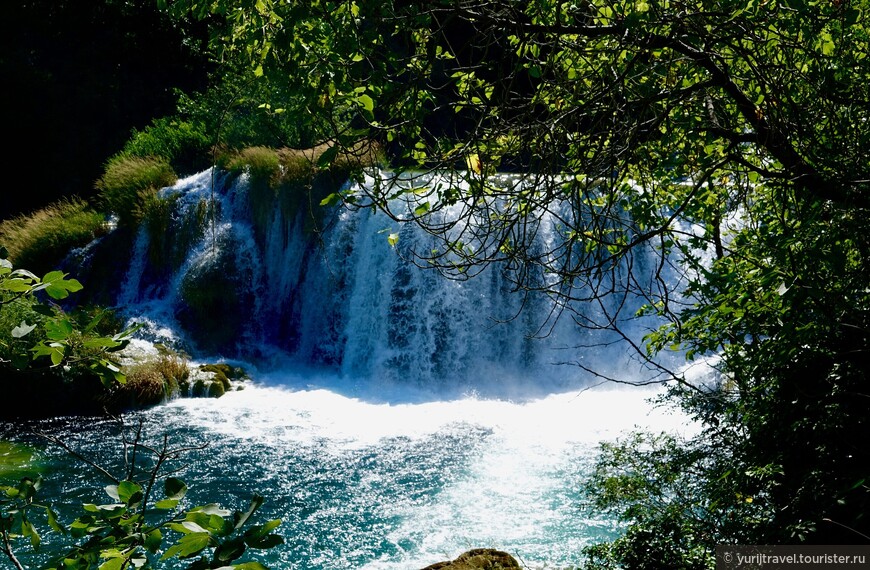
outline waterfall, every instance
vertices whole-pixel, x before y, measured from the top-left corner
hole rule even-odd
[[[148,324],[147,331],[177,330],[188,353],[277,362],[304,369],[322,369],[350,377],[422,385],[499,385],[502,389],[532,375],[544,390],[583,383],[590,377],[579,368],[563,364],[577,360],[619,375],[618,367],[638,365],[626,358],[625,347],[582,351],[579,347],[604,343],[568,319],[554,320],[559,307],[543,295],[520,295],[497,265],[468,280],[451,280],[409,262],[410,251],[429,251],[434,245],[433,238],[413,224],[400,224],[371,208],[356,210],[319,206],[320,196],[338,189],[339,181],[315,181],[312,187],[275,188],[248,175],[232,175],[209,170],[184,179],[158,194],[169,204],[160,220],[145,221],[136,236],[116,304],[126,313]],[[552,223],[544,218],[535,231],[542,251],[548,251],[557,235]],[[371,185],[383,182],[374,171],[361,183]]]
[[[319,206],[322,199],[337,190],[355,191],[351,183],[320,177],[310,185],[275,188],[250,176],[204,171],[159,192],[163,204],[136,229],[107,235],[81,255],[93,272],[83,292],[102,282],[116,283],[110,294],[120,311],[144,325],[138,335],[187,351],[195,361],[236,358],[251,373],[252,381],[218,398],[180,398],[130,415],[143,421],[148,437],[169,437],[171,445],[192,450],[180,466],[179,476],[193,483],[190,496],[199,504],[228,501],[241,506],[256,492],[268,496],[261,517],[282,519],[283,547],[256,555],[271,568],[395,570],[424,567],[474,547],[494,547],[513,553],[532,569],[574,566],[584,547],[618,535],[619,522],[586,506],[582,482],[594,462],[598,443],[636,427],[681,432],[693,427],[682,415],[649,405],[648,398],[660,394],[656,387],[619,388],[595,383],[583,368],[559,363],[576,362],[628,381],[649,378],[623,345],[578,326],[571,318],[553,319],[560,306],[547,296],[519,295],[497,264],[467,280],[449,280],[407,261],[411,253],[436,247],[431,237],[412,224],[400,224],[374,210]],[[117,460],[118,426],[113,422],[70,419],[41,426],[100,464]],[[97,503],[88,474],[60,450],[53,450],[64,477],[47,484],[49,497],[80,496]],[[561,234],[557,223],[544,215],[535,227],[535,247],[550,252]],[[638,254],[633,269],[638,276],[655,270],[656,264]],[[591,304],[568,316],[595,318],[601,307]],[[370,173],[361,184],[379,184],[378,173]]]

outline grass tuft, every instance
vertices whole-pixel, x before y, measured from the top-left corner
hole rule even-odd
[[[230,172],[239,173],[245,172],[249,173],[254,180],[266,182],[272,184],[280,177],[281,171],[281,167],[278,152],[270,148],[259,146],[244,149],[234,156],[228,159],[226,167]]]
[[[151,200],[160,188],[173,185],[177,180],[177,176],[166,159],[153,157],[117,156],[109,161],[103,175],[96,183],[96,187],[100,192],[100,198],[104,207],[119,216],[119,224],[136,225],[141,221],[142,212],[148,209],[144,204]]]
[[[156,358],[141,361],[125,366],[126,384],[113,386],[104,398],[104,402],[110,410],[117,411],[142,408],[159,404],[186,390],[190,372],[186,357],[169,349],[163,348]]]
[[[84,246],[106,230],[105,217],[80,199],[74,198],[59,201],[35,212],[0,222],[0,243],[7,248],[10,260],[18,267],[26,267],[35,272],[41,274],[56,268],[72,248]]]

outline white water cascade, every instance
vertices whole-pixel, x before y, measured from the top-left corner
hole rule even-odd
[[[643,373],[624,345],[592,350],[581,348],[603,342],[567,319],[555,320],[558,307],[543,295],[520,295],[496,266],[466,281],[452,280],[413,265],[402,256],[412,249],[426,251],[435,246],[432,238],[411,224],[401,225],[369,209],[354,211],[321,208],[312,216],[310,204],[298,197],[291,207],[284,207],[273,196],[263,199],[246,176],[231,179],[206,170],[160,192],[175,202],[156,246],[152,227],[142,225],[118,297],[122,311],[146,321],[154,332],[170,330],[189,342],[185,349],[194,353],[249,359],[279,358],[282,365],[328,370],[349,377],[432,385],[480,388],[492,385],[503,391],[518,383],[528,390],[530,373],[542,389],[586,385],[591,377],[578,368],[563,364],[574,360],[616,376]],[[544,243],[558,238],[554,229],[543,227],[537,239]],[[398,236],[398,244],[391,244],[388,235]],[[367,184],[378,183],[369,175]]]
[[[274,568],[309,570],[346,569],[391,570],[419,568],[481,546],[508,550],[529,568],[558,568],[578,563],[582,547],[613,537],[620,527],[610,517],[585,509],[582,485],[600,443],[636,427],[677,431],[688,429],[683,417],[647,403],[657,389],[602,386],[581,369],[561,363],[575,360],[630,381],[646,373],[623,346],[581,347],[595,343],[567,320],[551,323],[553,305],[544,297],[523,300],[495,268],[464,282],[448,280],[403,261],[401,248],[408,244],[426,247],[427,235],[369,211],[322,210],[318,229],[311,228],[306,200],[283,201],[272,196],[267,208],[257,207],[257,190],[246,177],[234,179],[207,170],[160,192],[174,201],[160,233],[145,225],[139,230],[117,298],[121,309],[144,324],[148,338],[188,350],[198,360],[228,359],[249,369],[254,382],[218,399],[180,399],[140,413],[154,436],[167,431],[180,446],[208,442],[208,449],[190,458],[186,473],[202,501],[235,500],[239,506],[256,490],[267,497],[267,516],[282,518],[286,545],[263,560]],[[98,423],[77,426],[70,438],[94,456],[111,453],[109,427]],[[543,323],[550,323],[546,338],[538,338]],[[400,236],[395,248],[386,239],[391,233]]]

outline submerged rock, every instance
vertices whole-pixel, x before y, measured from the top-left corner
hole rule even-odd
[[[515,569],[520,570],[521,566],[510,554],[493,549],[475,549],[464,553],[452,561],[441,562],[426,567],[421,570],[511,570]]]

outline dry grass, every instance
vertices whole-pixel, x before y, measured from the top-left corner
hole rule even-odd
[[[0,243],[7,248],[10,260],[17,266],[26,268],[39,273],[54,269],[72,248],[84,246],[106,230],[104,215],[90,208],[83,200],[74,198],[59,201],[35,212],[0,222]]]
[[[109,393],[105,396],[104,401],[112,410],[136,409],[159,404],[171,398],[180,392],[180,386],[186,383],[190,375],[190,371],[186,358],[179,354],[167,349],[161,351],[156,358],[135,363],[125,367],[126,384],[113,386]]]
[[[127,381],[125,386],[120,391],[126,393],[132,400],[140,405],[151,405],[161,403],[168,395],[168,387],[166,382],[159,370],[149,363],[138,365],[132,367],[126,371]]]
[[[277,151],[266,147],[258,146],[243,149],[235,155],[229,158],[225,168],[235,173],[247,172],[255,179],[269,182],[271,184],[275,183],[281,172],[281,166]]]
[[[321,156],[334,145],[326,143],[307,149],[292,149],[288,148],[274,149],[260,146],[247,148],[234,153],[225,152],[221,165],[225,169],[237,173],[248,172],[256,179],[267,181],[273,186],[282,183],[304,181],[311,178],[318,170],[318,162]],[[381,155],[380,149],[376,144],[364,141],[338,153],[329,168],[339,170],[349,170],[371,166],[379,162]]]
[[[382,152],[378,145],[370,141],[360,141],[351,147],[340,150],[332,162],[331,167],[342,170],[362,168],[375,165],[381,160]],[[321,156],[334,145],[330,143],[325,143],[308,149],[282,149],[278,151],[284,165],[288,172],[304,169],[305,173],[313,172]]]
[[[177,177],[166,159],[151,157],[119,156],[109,161],[103,175],[96,183],[96,187],[100,192],[100,199],[107,210],[117,214],[121,222],[127,224],[139,223],[142,209],[142,202],[151,198],[160,188],[173,185],[177,181]]]

